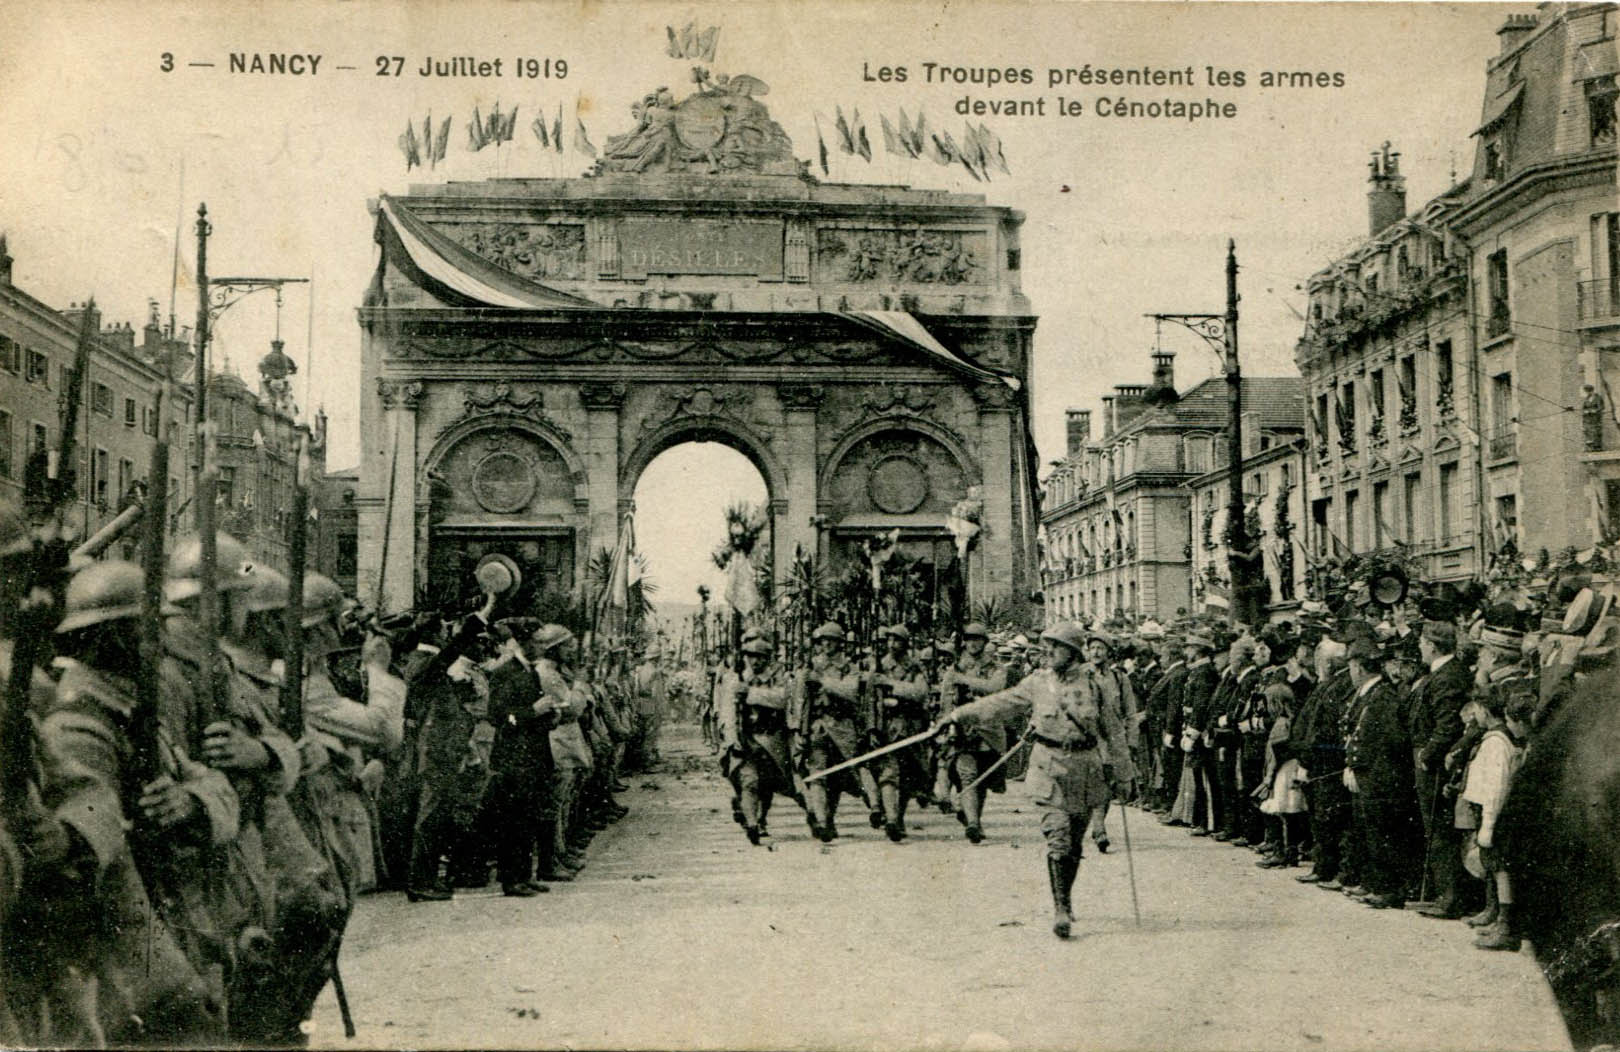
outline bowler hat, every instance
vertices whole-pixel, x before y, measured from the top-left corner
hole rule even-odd
[[[1379,662],[1382,656],[1382,651],[1378,644],[1370,637],[1359,637],[1350,642],[1347,655],[1348,659],[1367,665]]]
[[[1206,632],[1200,630],[1188,633],[1184,641],[1184,646],[1198,647],[1207,652],[1213,651],[1216,647],[1214,639]]]

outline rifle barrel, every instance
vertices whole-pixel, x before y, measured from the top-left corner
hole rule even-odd
[[[145,501],[137,501],[132,503],[94,534],[73,550],[70,556],[70,568],[76,570],[98,557],[112,545],[136,528],[143,518],[145,511]]]

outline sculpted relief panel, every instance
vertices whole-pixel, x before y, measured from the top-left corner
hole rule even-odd
[[[990,279],[986,268],[988,237],[983,231],[860,229],[824,228],[817,232],[816,280],[827,283],[937,284],[949,285],[984,284]]]
[[[961,466],[944,446],[927,435],[897,427],[866,437],[849,450],[833,472],[829,494],[834,520],[851,515],[905,515],[917,513],[945,515],[953,504],[965,495],[968,483]]]
[[[559,224],[525,225],[509,223],[486,223],[482,224],[448,224],[439,228],[463,247],[484,259],[522,277],[538,280],[545,279],[578,280],[586,278],[586,250],[584,224]]]
[[[574,507],[575,484],[565,461],[551,446],[525,431],[497,426],[476,431],[451,449],[435,467],[439,484],[433,488],[438,497],[433,513],[434,521],[456,523],[484,522],[509,518],[522,520],[570,515]]]

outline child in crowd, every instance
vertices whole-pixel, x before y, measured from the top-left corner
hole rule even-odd
[[[1511,878],[1502,865],[1500,845],[1503,836],[1512,832],[1498,827],[1498,820],[1523,754],[1523,744],[1535,703],[1535,679],[1510,673],[1493,679],[1478,696],[1484,730],[1467,770],[1462,795],[1477,819],[1477,839],[1487,892],[1487,906],[1485,912],[1469,920],[1481,929],[1474,943],[1481,949],[1517,951],[1521,940],[1513,927]]]

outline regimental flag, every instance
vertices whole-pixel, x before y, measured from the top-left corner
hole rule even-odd
[[[593,158],[597,157],[597,150],[589,140],[585,125],[576,110],[576,127],[574,131],[573,147],[576,152],[583,153]]]
[[[1204,595],[1204,603],[1207,608],[1226,610],[1230,609],[1230,599],[1226,587],[1217,580],[1207,580]]]
[[[516,106],[508,115],[502,115],[497,101],[494,109],[486,120],[485,138],[488,142],[492,142],[496,144],[511,141],[515,133],[515,127],[518,111]]]
[[[563,105],[559,102],[551,133],[552,143],[556,152],[561,155],[564,151],[563,132]]]
[[[983,144],[987,161],[995,166],[998,170],[1004,174],[1010,175],[1010,169],[1005,158],[1001,141],[997,135],[981,122],[979,130],[981,143]]]
[[[836,119],[835,126],[839,136],[839,148],[842,153],[853,155],[856,151],[854,141],[850,126],[841,111],[840,105],[836,109]]]
[[[629,593],[633,575],[639,580],[639,570],[635,569],[635,551],[633,514],[627,513],[621,521],[621,530],[613,554],[608,579],[596,612],[596,630],[601,633],[606,618],[609,633],[614,634],[623,627],[629,606]]]
[[[422,164],[414,123],[408,122],[406,132],[399,137],[398,144],[404,155],[408,171]]]
[[[468,126],[469,138],[469,148],[474,152],[480,151],[489,143],[485,131],[484,122],[475,103],[474,111]]]
[[[442,121],[436,136],[433,140],[430,157],[432,164],[436,167],[437,163],[444,161],[447,154],[447,145],[453,119],[447,116]]]
[[[853,121],[856,143],[856,151],[863,159],[869,163],[872,157],[872,152],[864,123],[861,121],[858,109],[853,113]]]
[[[885,152],[894,155],[904,156],[904,152],[901,146],[898,134],[886,115],[880,114],[880,122]]]
[[[819,125],[819,113],[814,118],[816,132],[819,164],[824,176],[829,176],[829,157],[827,147]]]
[[[549,149],[551,145],[546,118],[542,114],[532,122],[531,128],[542,149]]]

